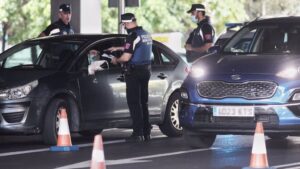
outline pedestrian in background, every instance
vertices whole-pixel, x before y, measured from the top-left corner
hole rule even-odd
[[[205,15],[205,6],[201,4],[192,4],[191,9],[186,12],[191,14],[191,18],[193,22],[197,23],[197,28],[196,28],[190,33],[189,37],[186,42],[185,46],[187,58],[188,62],[191,62],[204,55],[208,52],[208,49],[212,46],[214,37],[215,36],[215,32],[211,24],[210,25],[209,17]]]
[[[142,28],[138,26],[134,14],[130,13],[126,13],[121,16],[121,22],[124,26],[128,33],[128,35],[126,38],[124,47],[112,47],[107,50],[111,50],[109,51],[123,50],[123,54],[119,58],[113,57],[111,62],[114,64],[121,63],[125,65],[125,70],[126,91],[127,101],[129,109],[133,123],[133,132],[131,136],[126,140],[129,141],[140,142],[145,140],[146,141],[150,140],[151,126],[149,121],[148,98],[148,85],[151,74],[151,60],[150,58],[152,50],[152,40],[151,35]]]
[[[62,4],[59,6],[59,10],[58,14],[59,20],[53,23],[46,28],[39,36],[40,37],[54,35],[61,35],[74,34],[74,32],[70,24],[72,13],[70,4]]]

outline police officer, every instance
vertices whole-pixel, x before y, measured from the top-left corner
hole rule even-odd
[[[61,4],[59,7],[59,13],[58,11],[59,20],[53,23],[46,28],[39,36],[40,37],[54,35],[61,35],[74,34],[74,32],[70,24],[72,12],[71,11],[71,6],[68,4]]]
[[[200,4],[192,4],[192,5],[191,9],[186,13],[191,13],[191,18],[193,22],[197,23],[198,26],[191,32],[187,41],[186,42],[185,46],[187,57],[188,62],[191,62],[203,55],[205,55],[210,47],[212,46],[214,37],[214,30],[212,26],[209,21],[209,17],[205,15],[205,9],[204,5]]]
[[[130,138],[127,139],[127,141],[135,141],[137,142],[150,140],[150,133],[152,128],[149,122],[148,97],[148,84],[151,74],[151,62],[150,57],[152,49],[152,40],[151,35],[142,28],[137,25],[135,16],[131,13],[126,13],[121,16],[121,22],[125,27],[129,35],[126,38],[124,47],[112,47],[107,50],[111,50],[109,51],[123,50],[123,54],[119,58],[113,57],[111,62],[114,64],[121,63],[126,64],[125,74],[126,88],[127,101],[130,113],[132,118],[133,124],[133,132]]]

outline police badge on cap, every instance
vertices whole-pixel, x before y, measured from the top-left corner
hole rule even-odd
[[[125,13],[121,15],[121,23],[135,22],[136,20],[135,15],[132,13]]]
[[[71,13],[71,8],[70,4],[62,4],[59,6],[59,10],[60,12]]]

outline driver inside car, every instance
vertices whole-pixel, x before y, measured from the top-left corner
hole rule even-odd
[[[88,56],[88,63],[89,61],[88,69],[88,73],[89,75],[93,75],[96,73],[94,72],[101,71],[107,69],[108,69],[108,65],[109,65],[107,61],[105,60],[101,60],[100,57],[100,52],[97,50],[93,49],[89,51]]]

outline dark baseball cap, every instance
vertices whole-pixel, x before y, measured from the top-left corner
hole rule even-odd
[[[187,10],[187,13],[190,13],[195,10],[198,11],[205,11],[205,6],[201,4],[192,4],[191,8],[188,12]]]
[[[66,12],[71,13],[71,5],[69,4],[61,4],[59,7],[59,11],[62,12]]]
[[[135,15],[132,13],[125,13],[121,15],[121,23],[133,22],[136,21]]]

